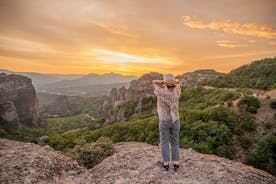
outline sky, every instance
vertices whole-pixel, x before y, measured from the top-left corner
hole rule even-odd
[[[78,74],[95,73],[101,74],[112,72],[127,75],[140,75],[151,72],[170,73],[177,75],[201,69],[213,69],[219,72],[227,73],[240,66],[262,58],[276,56],[276,0],[150,0],[47,0],[0,0],[0,68],[16,71],[24,71],[44,73],[74,73]]]

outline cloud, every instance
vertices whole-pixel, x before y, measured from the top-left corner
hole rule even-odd
[[[193,18],[189,16],[183,16],[183,24],[189,27],[197,29],[209,29],[218,31],[222,31],[226,33],[229,33],[243,35],[259,37],[271,39],[276,37],[276,30],[273,28],[269,26],[265,25],[261,25],[253,23],[246,23],[242,24],[238,22],[229,20],[216,20],[209,22],[206,23],[198,20],[193,20]]]
[[[161,57],[143,57],[129,54],[125,53],[112,51],[108,50],[98,49],[94,49],[92,53],[93,56],[100,61],[108,62],[113,63],[139,63],[143,64],[144,63],[146,64],[151,63],[169,65],[174,65],[175,63],[168,60],[168,59]]]
[[[231,48],[244,47],[249,46],[246,44],[242,44],[235,42],[237,41],[222,40],[218,40],[220,41],[216,41],[217,45],[221,47]]]
[[[271,41],[267,43],[270,45],[275,46],[276,46],[276,41]]]
[[[57,53],[57,51],[42,43],[36,42],[30,40],[18,39],[8,37],[4,37],[0,36],[0,50],[4,48],[16,51],[33,52],[41,52],[41,51],[49,54],[53,53]]]
[[[108,23],[104,23],[93,21],[91,21],[91,23],[103,29],[104,29],[109,32],[109,33],[123,36],[133,38],[138,38],[139,36],[140,35],[131,32],[127,26],[120,25],[116,24]]]

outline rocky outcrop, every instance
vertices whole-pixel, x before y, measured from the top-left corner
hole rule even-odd
[[[153,93],[153,91],[152,80],[159,79],[160,81],[163,77],[163,75],[159,73],[153,72],[152,72],[142,76],[136,80],[131,81],[129,88],[127,89],[124,87],[117,89],[118,88],[113,88],[110,93],[109,98],[109,103],[114,107],[123,102],[128,101],[134,99],[138,99],[151,96],[155,95]]]
[[[53,103],[48,104],[44,105],[40,105],[40,113],[42,117],[60,116],[70,115],[68,114],[72,113],[70,107],[69,101],[67,96],[63,95],[56,95],[56,97]]]
[[[0,109],[1,119],[11,123],[16,127],[20,127],[22,122],[29,126],[36,126],[39,117],[38,112],[38,102],[36,92],[31,80],[31,79],[24,76],[16,75],[12,75],[14,74],[9,75],[2,73],[0,75]]]
[[[0,161],[1,165],[0,172],[0,183],[45,183],[84,184],[105,184],[109,183],[128,184],[147,184],[151,183],[170,184],[180,183],[191,184],[212,184],[217,183],[230,184],[234,184],[238,183],[243,184],[271,184],[276,183],[276,178],[268,173],[264,171],[243,164],[238,162],[212,155],[202,154],[189,149],[180,149],[180,167],[178,171],[171,169],[165,172],[161,166],[161,158],[160,147],[151,145],[144,143],[132,142],[116,143],[115,146],[116,151],[112,156],[108,157],[92,169],[88,170],[77,164],[77,162],[46,146],[42,147],[31,143],[23,143],[0,139]]]
[[[1,118],[6,121],[10,123],[9,124],[13,127],[18,128],[16,129],[21,128],[21,124],[19,120],[17,112],[13,102],[12,101],[8,101],[4,102],[4,100],[0,105]]]
[[[276,183],[276,178],[261,170],[224,158],[218,157],[214,155],[210,155],[198,153],[190,149],[180,149],[180,169],[176,172],[171,168],[168,173],[161,168],[161,158],[160,147],[150,145],[145,143],[131,142],[126,142],[124,143],[117,143],[115,147],[117,151],[113,156],[107,158],[102,162],[91,170],[88,176],[89,180],[93,178],[94,183],[135,183],[139,184],[150,183],[160,183],[173,184],[178,183],[197,184],[232,183],[244,183],[248,184],[263,183]]]
[[[176,78],[180,79],[182,88],[183,87],[191,87],[196,85],[200,82],[205,79],[214,78],[218,77],[219,76],[223,74],[218,72],[214,71],[216,70],[209,69],[205,69],[207,70],[197,70],[193,72],[191,72],[185,73],[176,77]]]
[[[126,119],[125,110],[118,105],[125,103],[132,100],[137,101],[133,116],[135,116],[141,112],[143,105],[147,106],[151,104],[143,104],[143,98],[151,97],[155,98],[153,91],[152,80],[156,79],[160,80],[163,79],[163,75],[155,72],[151,72],[142,76],[136,80],[131,81],[129,88],[127,89],[124,87],[118,88],[113,88],[110,93],[109,97],[104,100],[102,104],[102,111],[107,112],[106,120],[105,123],[109,124],[117,121],[121,121]],[[218,76],[222,74],[212,70],[197,70],[197,71],[186,73],[182,75],[176,76],[181,82],[181,87],[189,87],[197,85],[201,81],[208,78],[213,78]],[[152,113],[156,113],[156,109],[152,107]]]
[[[1,166],[0,171],[0,184],[7,184],[14,183],[12,184],[33,183],[55,183],[62,177],[66,178],[69,176],[74,177],[81,173],[85,173],[86,169],[79,165],[77,161],[75,161],[68,157],[54,150],[48,146],[43,147],[32,143],[23,143],[4,139],[0,139],[0,162]]]
[[[124,120],[126,117],[125,109],[124,108],[120,108],[119,105],[126,103],[130,101],[135,101],[132,103],[133,102],[129,102],[136,105],[133,107],[129,107],[134,109],[133,113],[141,113],[142,99],[148,97],[154,96],[152,82],[152,80],[159,79],[160,81],[163,77],[163,75],[159,73],[153,72],[152,72],[142,76],[136,80],[131,81],[129,88],[127,89],[124,87],[117,89],[118,88],[113,88],[110,93],[109,97],[104,100],[102,108],[103,108],[103,111],[107,112],[105,123],[109,124],[118,121]]]

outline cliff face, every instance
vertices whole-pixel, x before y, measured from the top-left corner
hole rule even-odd
[[[133,116],[137,115],[137,114],[141,113],[142,106],[153,106],[151,99],[149,104],[143,104],[143,99],[148,98],[146,97],[151,97],[155,98],[153,91],[152,80],[156,79],[161,80],[163,79],[163,75],[155,72],[151,72],[142,76],[136,80],[131,81],[129,88],[127,90],[125,87],[119,88],[113,88],[110,93],[109,97],[104,99],[102,107],[103,111],[108,113],[107,114],[105,123],[107,124],[126,119],[126,113],[124,108],[120,108],[119,105],[127,102],[132,100],[135,106],[133,110]],[[207,78],[213,78],[222,75],[214,70],[197,70],[197,71],[186,73],[182,75],[176,76],[180,81],[182,87],[189,87],[197,85],[201,81]],[[152,113],[156,113],[156,109],[152,108]]]
[[[16,127],[20,127],[22,122],[29,126],[36,126],[38,119],[38,102],[36,92],[34,87],[30,78],[18,75],[12,75],[14,74],[9,75],[2,73],[0,75],[0,110],[1,118],[12,124]]]
[[[113,88],[110,93],[109,97],[104,99],[103,106],[102,105],[103,111],[107,112],[105,123],[109,124],[118,121],[124,120],[126,117],[126,109],[122,108],[119,107],[119,105],[129,101],[134,100],[134,104],[131,104],[135,106],[134,108],[132,105],[133,111],[133,113],[140,113],[141,111],[142,102],[143,98],[148,97],[154,96],[153,90],[152,81],[156,79],[161,80],[163,77],[163,75],[159,73],[153,72],[144,75],[136,80],[131,81],[129,88],[127,89],[124,87],[117,89],[118,88]]]
[[[264,171],[224,158],[218,157],[213,155],[201,154],[192,150],[184,149],[180,149],[180,167],[178,171],[174,171],[171,167],[169,171],[164,171],[161,165],[161,158],[160,147],[151,145],[144,143],[132,142],[116,143],[115,146],[116,151],[112,156],[108,157],[92,169],[88,170],[77,164],[77,162],[67,157],[47,146],[42,147],[31,143],[23,143],[2,139],[0,139],[0,161],[1,165],[0,174],[0,183],[38,183],[91,184],[104,184],[108,183],[131,184],[145,184],[149,183],[172,184],[181,183],[190,184],[208,184],[221,183],[234,184],[238,183],[245,184],[269,184],[276,183],[276,178],[268,173]]]
[[[45,105],[41,105],[39,109],[40,111],[40,115],[43,117],[49,117],[51,115],[66,115],[71,113],[69,101],[67,96],[61,95],[57,95],[53,103],[52,103]]]
[[[153,92],[152,80],[157,80],[155,79],[161,80],[163,77],[163,75],[159,73],[153,72],[151,73],[149,73],[142,76],[138,79],[136,80],[132,80],[128,89],[127,89],[124,87],[117,89],[118,88],[113,88],[110,93],[109,100],[110,100],[109,103],[114,107],[121,103],[132,99],[137,99],[152,96],[154,95]]]

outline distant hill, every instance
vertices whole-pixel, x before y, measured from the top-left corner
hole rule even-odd
[[[197,85],[199,82],[205,79],[209,79],[218,77],[219,76],[223,75],[223,73],[218,72],[212,69],[203,69],[201,70],[197,70],[192,72],[188,72],[181,75],[178,75],[176,78],[180,79],[182,88],[183,87],[189,87]]]
[[[136,76],[126,76],[118,74],[112,73],[107,73],[105,74],[89,74],[75,79],[69,80],[64,80],[48,84],[42,86],[37,90],[44,92],[59,94],[69,95],[90,96],[100,96],[108,94],[113,87],[117,88],[124,87],[122,86],[128,87],[131,81],[137,78]]]
[[[0,68],[0,73],[13,74],[23,75],[32,79],[32,82],[35,87],[37,91],[41,92],[59,94],[68,95],[91,96],[101,96],[109,93],[110,90],[115,87],[117,88],[124,87],[122,86],[128,87],[130,82],[131,81],[138,78],[135,76],[126,76],[114,73],[98,74],[91,73],[86,75],[78,74],[45,74],[29,72],[16,72],[8,70],[1,70]]]
[[[113,88],[127,87],[129,86],[129,82],[124,82],[126,83],[118,83],[106,84],[88,85],[85,86],[85,85],[77,87],[73,87],[67,86],[69,87],[62,87],[44,88],[39,88],[38,91],[40,92],[54,94],[72,96],[93,97],[98,97],[109,94],[110,90]]]
[[[238,68],[231,71],[230,73],[222,75],[214,79],[207,79],[201,82],[201,84],[206,85],[208,85],[216,87],[229,87],[250,88],[254,88],[266,90],[271,89],[276,87],[276,57],[272,58],[267,58],[260,60],[252,62],[248,65],[244,65]]]
[[[0,69],[0,73],[12,74],[16,74],[21,75],[28,77],[32,79],[32,83],[33,83],[35,87],[39,88],[41,86],[55,82],[57,82],[63,80],[71,80],[80,77],[84,76],[80,74],[46,74],[31,72],[16,72],[8,70]]]
[[[113,83],[124,83],[129,82],[137,78],[136,76],[126,76],[114,73],[98,74],[91,73],[93,74],[89,74],[70,80],[64,80],[49,84],[44,86],[43,88],[59,88],[74,87],[78,87],[92,85],[115,84]]]

